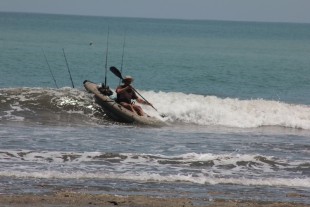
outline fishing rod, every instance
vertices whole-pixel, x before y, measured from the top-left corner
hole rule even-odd
[[[49,69],[51,75],[54,81],[55,85],[57,89],[59,88],[57,84],[56,80],[53,74],[50,66],[44,51],[42,47],[42,51],[44,56]]]
[[[123,47],[122,56],[121,67],[120,72],[122,73],[123,66],[124,52],[125,47],[126,35],[126,30],[124,33]],[[119,81],[119,84],[121,84],[121,78]]]
[[[109,25],[108,27],[107,42],[106,54],[105,67],[105,80],[104,84],[106,88],[107,82],[107,74],[108,68],[107,70],[108,60],[108,49],[109,35]]]
[[[124,80],[124,78],[123,78],[121,73],[116,67],[112,66],[111,68],[110,66],[110,70],[111,72],[122,80]],[[131,87],[136,93],[154,109],[158,112],[158,110],[148,101],[133,87]],[[164,118],[165,117],[167,116],[164,114],[160,114],[160,116]]]
[[[65,52],[64,48],[62,48],[65,60],[68,71],[72,85],[73,89],[74,87],[74,85],[71,74],[67,60],[65,53]]]

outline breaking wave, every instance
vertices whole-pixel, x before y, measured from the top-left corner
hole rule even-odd
[[[306,105],[289,104],[277,101],[263,100],[243,100],[228,98],[221,98],[214,96],[206,96],[173,92],[163,92],[141,91],[141,94],[157,108],[158,112],[148,106],[143,106],[144,110],[149,114],[170,123],[177,123],[175,122],[208,126],[218,126],[244,128],[253,128],[265,126],[276,126],[310,130],[310,106]],[[0,89],[0,94],[1,98],[0,103],[0,121],[9,121],[43,123],[53,124],[62,123],[72,124],[73,123],[87,124],[92,123],[115,123],[107,118],[105,114],[99,106],[95,104],[91,94],[82,89],[63,88],[59,89],[33,88],[13,88],[9,89]],[[166,114],[166,118],[161,118],[159,114]]]
[[[96,105],[93,102],[92,96],[86,92],[81,90],[66,87],[61,89],[43,88],[19,88],[1,89],[0,92],[1,99],[0,106],[1,109],[0,114],[0,121],[10,121],[41,124],[86,124],[102,122],[106,116],[101,109]]]
[[[299,105],[261,99],[257,100],[243,100],[228,98],[221,98],[214,96],[205,96],[172,92],[168,93],[160,92],[154,92],[150,91],[144,93],[144,97],[150,100],[157,107],[159,111],[167,115],[167,120],[174,122],[180,122],[211,126],[209,125],[218,126],[234,127],[243,128],[253,128],[265,126],[276,126],[303,129],[310,129],[310,106],[306,105]],[[155,112],[148,111],[148,113],[153,113]]]

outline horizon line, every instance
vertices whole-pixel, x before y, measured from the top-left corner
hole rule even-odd
[[[12,13],[27,14],[31,14],[50,15],[55,15],[72,16],[91,17],[95,17],[114,18],[124,18],[141,19],[145,19],[164,20],[171,20],[190,21],[214,21],[231,22],[235,22],[254,23],[262,23],[289,24],[310,24],[310,22],[304,22],[284,21],[265,21],[245,20],[238,20],[218,19],[213,19],[185,18],[178,18],[158,17],[150,17],[130,16],[110,16],[100,15],[82,14],[78,14],[58,13],[41,12],[25,11],[4,11],[0,10],[0,13]]]

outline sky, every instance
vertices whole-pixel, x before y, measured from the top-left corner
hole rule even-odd
[[[40,13],[63,14],[85,15],[98,16],[127,17],[159,18],[178,19],[194,19],[217,20],[244,21],[275,22],[287,22],[310,23],[310,0],[0,0],[0,11],[13,12],[29,12]]]

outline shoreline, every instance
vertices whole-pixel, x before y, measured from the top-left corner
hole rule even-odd
[[[271,202],[265,201],[243,200],[237,200],[215,199],[211,201],[206,200],[196,200],[192,198],[161,198],[157,197],[136,195],[124,196],[105,194],[98,194],[84,193],[69,191],[61,191],[57,193],[37,195],[33,194],[11,195],[0,194],[0,205],[3,205],[7,207],[18,207],[23,206],[28,207],[37,207],[42,206],[55,207],[64,206],[68,207],[81,206],[102,206],[107,207],[118,206],[123,207],[127,206],[138,207],[211,207],[257,207],[261,206],[268,207],[310,207],[310,204],[305,204],[290,202]],[[298,196],[297,194],[292,196]]]

